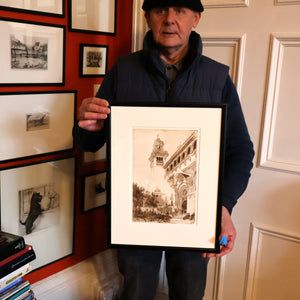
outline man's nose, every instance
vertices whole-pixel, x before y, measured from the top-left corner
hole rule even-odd
[[[166,12],[165,17],[165,22],[166,24],[170,24],[174,23],[176,15],[175,11],[173,9],[169,8]]]

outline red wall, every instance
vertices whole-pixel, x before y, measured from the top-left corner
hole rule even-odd
[[[79,78],[79,43],[109,45],[108,56],[108,71],[114,64],[118,56],[126,54],[131,51],[132,26],[132,0],[117,0],[116,34],[115,36],[68,32],[68,1],[65,0],[65,18],[60,18],[8,11],[0,10],[0,17],[33,21],[47,23],[57,24],[66,26],[66,49],[65,72],[65,86],[49,86],[43,87],[39,86],[21,87],[0,87],[0,92],[13,91],[33,91],[66,90],[77,90],[77,113],[83,98],[93,96],[93,85],[102,83],[103,78]],[[35,271],[25,277],[32,283],[33,283],[71,266],[101,251],[105,250],[106,246],[106,232],[105,207],[83,214],[81,212],[82,190],[82,175],[87,175],[95,171],[105,170],[106,166],[105,161],[94,163],[87,165],[82,164],[82,153],[77,149],[65,152],[36,158],[25,159],[8,163],[0,163],[0,170],[9,166],[16,166],[39,161],[44,161],[55,158],[62,158],[74,154],[77,158],[75,221],[74,254],[66,258]],[[49,241],[49,247],[51,247],[51,241]]]

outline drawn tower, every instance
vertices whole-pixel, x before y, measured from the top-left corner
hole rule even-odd
[[[164,148],[164,142],[160,138],[158,134],[157,137],[154,141],[152,151],[149,158],[150,166],[150,174],[151,190],[154,194],[160,205],[166,204],[170,204],[172,197],[173,191],[170,187],[169,183],[165,180],[165,171],[163,167],[166,161],[169,154]]]

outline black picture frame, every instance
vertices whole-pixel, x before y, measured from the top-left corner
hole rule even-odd
[[[63,18],[65,17],[65,2],[64,0],[60,0],[60,5],[56,11],[55,12],[55,8],[51,9],[44,5],[44,7],[39,7],[35,8],[34,6],[35,5],[30,3],[27,8],[20,5],[11,3],[10,5],[7,5],[7,1],[0,0],[0,8],[1,10],[12,11],[30,14],[34,14],[38,15],[54,17]],[[42,1],[39,2],[43,3]]]
[[[80,64],[79,75],[81,78],[88,77],[103,77],[106,75],[108,66],[108,53],[109,47],[108,45],[88,44],[80,44]]]
[[[67,157],[31,163],[10,167],[0,170],[0,181],[1,189],[0,193],[1,213],[1,229],[7,232],[13,233],[24,237],[26,244],[32,245],[36,255],[36,259],[30,263],[34,271],[74,254],[75,219],[76,179],[76,156],[67,156]],[[30,213],[29,204],[32,202],[34,194],[40,194],[43,200],[39,200],[40,206],[43,211],[34,221],[32,226],[26,220]]]
[[[68,0],[69,12],[69,20],[68,27],[69,31],[74,32],[94,34],[109,35],[116,36],[116,20],[117,4],[117,0],[105,0],[101,2],[97,0],[90,0],[83,3],[76,3],[75,0]],[[114,2],[113,6],[110,4]],[[97,22],[97,24],[94,23]]]
[[[82,176],[82,208],[81,206],[82,213],[86,213],[97,209],[106,205],[107,201],[106,180],[106,174],[107,176],[106,170],[101,170],[97,172]]]
[[[5,18],[0,17],[0,36],[1,40],[0,53],[0,62],[2,67],[2,71],[0,75],[0,86],[63,86],[65,83],[65,55],[66,33],[66,26],[54,24],[15,19]]]
[[[28,158],[38,157],[49,154],[55,154],[76,149],[72,134],[72,130],[75,123],[76,115],[77,91],[71,90],[53,91],[34,91],[12,92],[0,92],[0,105],[2,109],[0,115],[3,122],[2,129],[10,134],[2,136],[2,141],[5,147],[0,147],[0,162],[5,163]]]
[[[221,230],[222,194],[225,145],[226,119],[227,104],[204,104],[188,103],[172,105],[158,103],[140,105],[131,103],[116,105],[111,105],[111,113],[109,117],[110,129],[108,145],[108,215],[108,246],[113,247],[132,247],[174,249],[193,249],[217,254],[220,250],[218,238]]]

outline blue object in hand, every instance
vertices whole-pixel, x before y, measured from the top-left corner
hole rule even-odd
[[[227,237],[223,236],[222,237],[220,241],[220,245],[226,246],[228,242]]]

